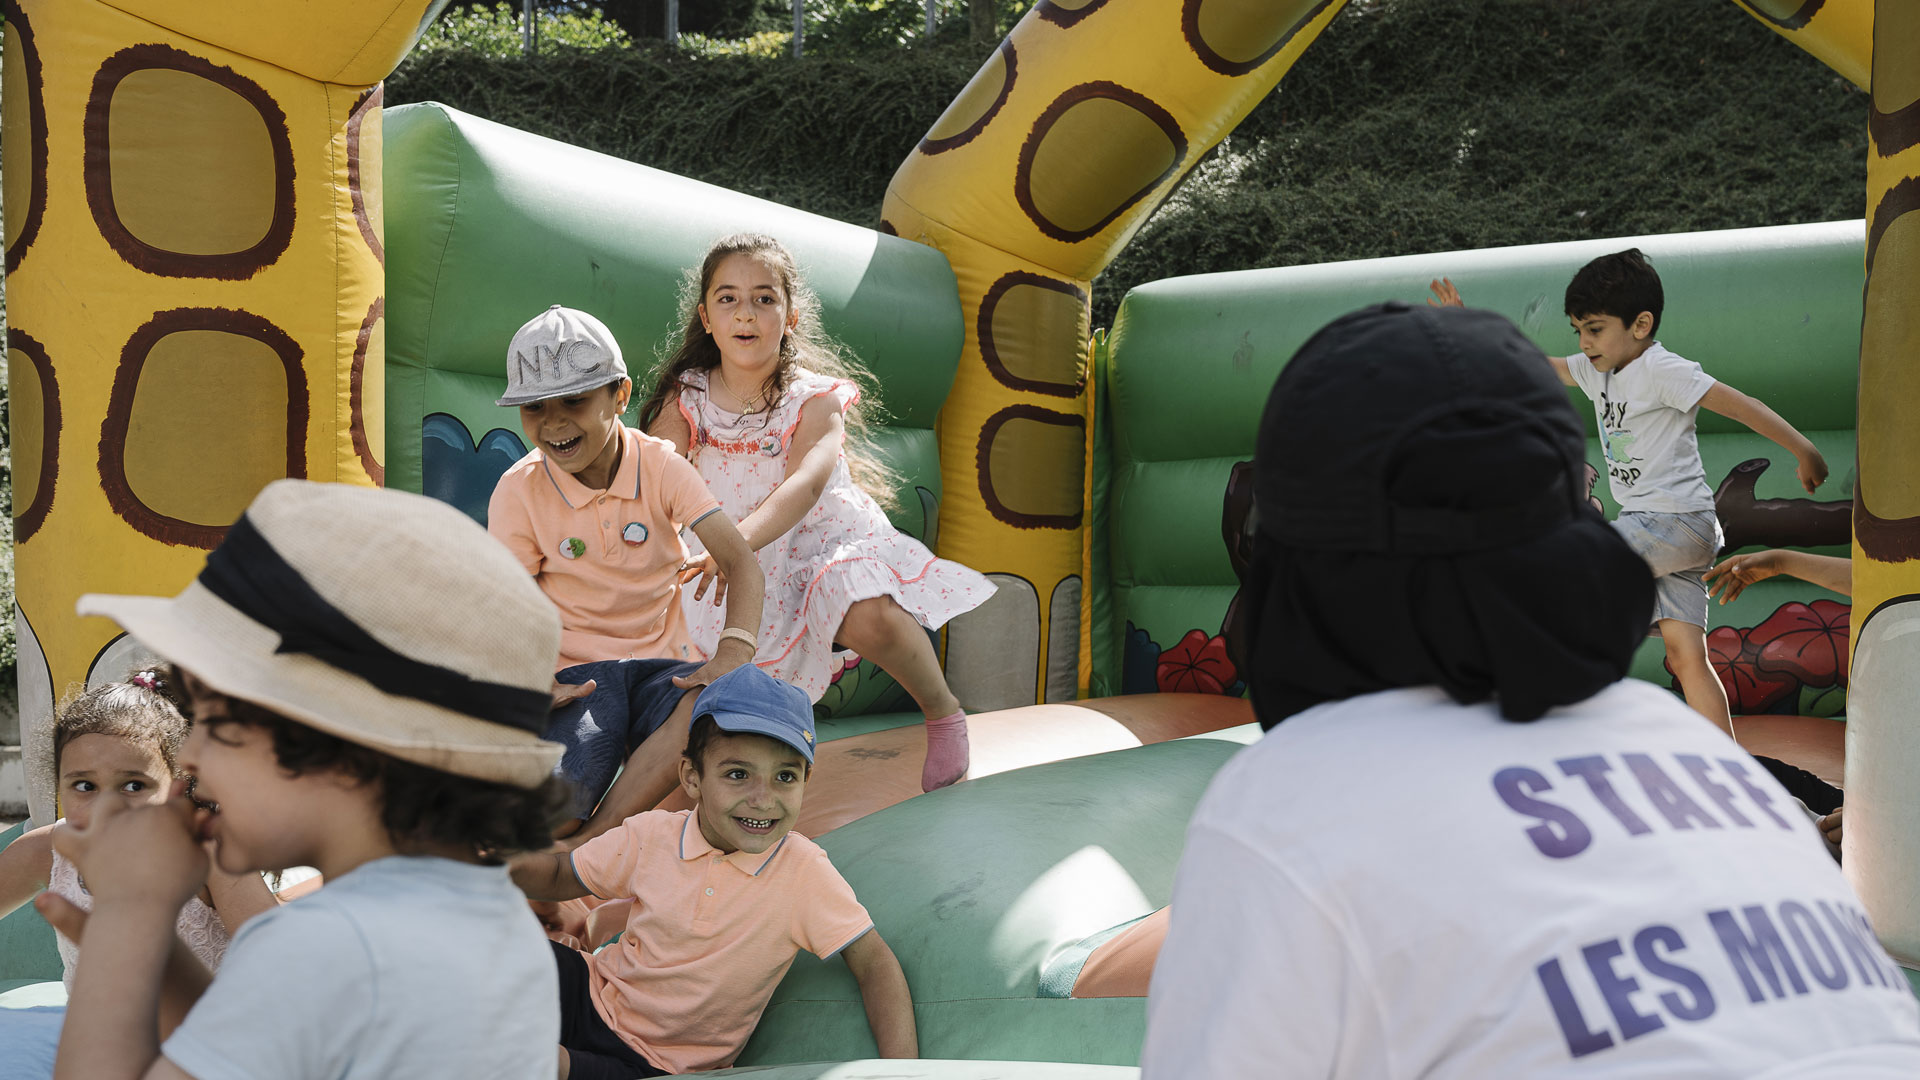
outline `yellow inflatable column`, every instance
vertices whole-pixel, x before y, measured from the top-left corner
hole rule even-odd
[[[1817,58],[1863,90],[1869,85],[1875,0],[1732,0],[1735,4]]]
[[[1845,868],[1889,950],[1908,968],[1920,967],[1920,861],[1915,854],[1915,838],[1920,836],[1920,628],[1920,5],[1910,0],[1879,0],[1873,32],[1865,292],[1858,414],[1858,484],[1854,503],[1853,616],[1854,653],[1848,697]]]
[[[948,680],[970,709],[999,708],[1074,697],[1079,684],[1080,602],[1088,407],[1086,389],[1090,284],[1191,167],[1259,102],[1339,10],[1342,0],[1041,0],[990,58],[897,172],[884,201],[883,228],[945,252],[957,276],[967,331],[959,373],[939,423],[944,494],[939,535],[941,554],[989,573],[1001,589],[992,601],[949,625],[947,651]]]
[[[384,417],[378,85],[440,5],[426,0],[333,0],[327,4],[226,0],[6,0],[3,86],[6,238],[21,716],[34,820],[53,814],[49,732],[54,703],[78,683],[121,676],[135,652],[107,621],[75,618],[74,599],[87,591],[171,593],[184,585],[259,487],[285,475],[372,485],[382,477]]]

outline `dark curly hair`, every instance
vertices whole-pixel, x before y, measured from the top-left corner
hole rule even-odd
[[[103,684],[70,697],[61,704],[53,732],[53,769],[57,778],[61,756],[66,746],[79,736],[90,734],[109,735],[157,748],[170,773],[177,773],[177,754],[189,727],[177,691],[178,683],[163,669],[150,667],[137,670],[125,681]]]
[[[1640,250],[1633,248],[1596,258],[1581,268],[1567,287],[1564,300],[1565,314],[1573,318],[1601,315],[1613,315],[1630,327],[1641,311],[1650,312],[1653,322],[1652,333],[1657,334],[1664,306],[1664,291],[1660,277]]]
[[[210,732],[233,722],[270,733],[277,765],[293,776],[333,771],[379,791],[382,823],[393,843],[402,850],[438,846],[472,852],[482,863],[499,864],[508,853],[542,850],[551,844],[553,827],[562,819],[570,793],[564,781],[552,776],[534,790],[460,776],[408,762],[318,730],[256,704],[228,696],[225,716],[202,721]]]

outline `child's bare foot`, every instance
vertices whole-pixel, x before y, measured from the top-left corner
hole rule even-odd
[[[965,712],[957,711],[944,717],[928,719],[926,725],[928,748],[922,779],[923,791],[931,791],[953,784],[965,774],[970,764],[970,756]]]

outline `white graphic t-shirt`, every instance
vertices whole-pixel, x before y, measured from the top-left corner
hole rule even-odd
[[[1594,404],[1611,492],[1623,511],[1683,513],[1715,508],[1699,455],[1695,426],[1700,400],[1716,383],[1699,365],[1668,350],[1656,342],[1623,369],[1610,373],[1600,373],[1584,355],[1576,354],[1565,359],[1574,382]]]
[[[1752,757],[1670,694],[1630,679],[1530,724],[1505,722],[1492,705],[1460,706],[1435,687],[1386,691],[1314,708],[1288,719],[1225,765],[1196,810],[1171,898],[1171,924],[1151,982],[1142,1079],[1245,1077],[1388,1078],[1746,1078],[1920,1076],[1920,1007],[1804,812]]]

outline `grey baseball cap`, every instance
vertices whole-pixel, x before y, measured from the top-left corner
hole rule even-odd
[[[518,406],[558,397],[581,393],[629,378],[620,347],[609,329],[593,315],[556,304],[523,325],[512,338],[506,360],[507,390],[495,403],[501,406]]]

